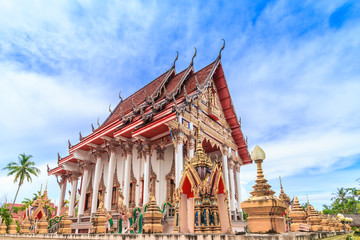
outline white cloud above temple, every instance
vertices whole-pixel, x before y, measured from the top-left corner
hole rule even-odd
[[[331,198],[331,192],[335,192],[337,187],[355,186],[360,166],[360,66],[360,37],[359,4],[347,0],[295,3],[291,1],[280,0],[221,4],[189,1],[181,3],[152,2],[144,4],[139,1],[124,4],[113,1],[98,4],[94,1],[41,1],[37,2],[5,1],[0,3],[0,129],[2,137],[0,141],[0,168],[4,167],[8,162],[16,160],[18,155],[23,152],[34,155],[34,159],[43,171],[42,176],[20,190],[19,199],[29,196],[48,180],[51,187],[50,197],[57,200],[59,191],[54,177],[48,178],[45,165],[56,166],[57,152],[65,157],[67,150],[67,139],[76,144],[79,130],[84,136],[91,132],[90,124],[106,118],[109,104],[116,107],[119,91],[126,97],[167,70],[179,50],[178,73],[190,63],[194,45],[199,50],[194,62],[196,71],[215,60],[222,43],[221,38],[226,39],[226,47],[223,52],[222,63],[237,114],[242,117],[242,130],[249,139],[249,151],[259,144],[267,154],[263,171],[275,190],[279,190],[277,177],[282,175],[284,187],[290,196],[297,194],[302,202],[307,193],[319,208]],[[255,164],[241,168],[244,189],[248,194],[255,178]],[[0,171],[0,182],[7,183],[0,187],[0,192],[10,200],[15,194],[15,189],[5,171]]]

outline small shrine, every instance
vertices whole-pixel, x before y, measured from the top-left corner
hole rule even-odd
[[[321,221],[322,231],[328,231],[326,232],[330,231],[329,221],[326,217],[322,211],[320,217],[321,217]]]
[[[94,218],[92,219],[93,225],[94,226],[90,229],[90,233],[95,234],[106,233],[106,229],[105,224],[107,220],[105,212],[106,211],[103,206],[104,204],[103,200],[100,194],[99,195],[99,206],[96,213]]]
[[[265,154],[263,150],[257,145],[251,155],[251,159],[257,164],[257,177],[256,184],[253,186],[254,190],[249,194],[253,195],[241,204],[242,209],[248,214],[248,221],[249,231],[252,233],[285,233],[285,220],[282,215],[287,207],[285,201],[281,200],[274,195],[275,192],[273,191],[264,176],[261,164],[265,158]]]
[[[310,226],[310,231],[316,232],[317,231],[321,231],[322,229],[321,223],[321,219],[318,213],[314,208],[313,206],[310,206],[310,215],[308,217],[308,223]]]
[[[206,155],[202,146],[202,140],[200,134],[200,128],[198,128],[196,151],[193,157],[185,163],[185,168],[179,186],[175,192],[175,215],[173,233],[230,233],[232,229],[231,224],[227,196],[228,196],[222,169],[222,163],[218,161],[214,162]]]
[[[8,228],[8,233],[11,234],[16,234],[17,232],[17,224],[16,224],[14,219],[12,219],[12,221]]]
[[[144,224],[142,230],[142,232],[147,234],[158,233],[162,233],[163,231],[163,227],[161,223],[161,218],[162,220],[163,214],[160,210],[156,203],[155,197],[151,194],[150,199],[150,200],[148,204],[147,211],[143,213],[143,218]]]
[[[58,232],[60,234],[71,234],[72,232],[70,225],[72,224],[72,222],[68,214],[68,212],[65,212],[65,214],[62,218],[60,222],[60,228]]]
[[[288,216],[290,217],[292,221],[291,226],[291,231],[294,232],[299,232],[300,230],[300,226],[302,225],[306,225],[306,214],[304,210],[300,205],[297,197],[295,197],[292,209],[289,214]]]
[[[27,216],[26,216],[20,227],[20,229],[19,233],[22,234],[28,234],[30,233],[30,229],[31,225]]]
[[[6,220],[3,220],[1,225],[0,228],[0,234],[6,234],[6,231],[7,227],[5,221]]]

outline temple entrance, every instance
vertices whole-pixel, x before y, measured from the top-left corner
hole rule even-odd
[[[194,233],[194,193],[190,190],[192,190],[192,186],[190,181],[188,177],[186,177],[183,184],[182,188],[182,192],[180,196],[180,203],[179,214],[180,212],[179,232],[186,233]]]

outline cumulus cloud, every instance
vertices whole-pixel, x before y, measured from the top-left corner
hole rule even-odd
[[[244,1],[241,5],[235,2],[221,3],[194,3],[190,1],[178,3],[132,1],[128,3],[115,1],[99,2],[83,0],[75,2],[66,1],[38,2],[9,1],[1,3],[0,12],[0,110],[0,129],[4,137],[0,141],[1,165],[15,159],[20,152],[32,153],[38,164],[48,163],[55,164],[56,152],[60,151],[62,156],[66,155],[67,138],[76,144],[78,131],[89,134],[91,125],[99,116],[101,121],[106,117],[108,104],[117,105],[118,90],[126,97],[171,67],[176,51],[180,52],[177,67],[178,71],[188,66],[195,46],[199,50],[195,62],[195,70],[205,66],[215,59],[223,37],[227,40],[222,62],[234,105],[242,121],[244,134],[249,136],[250,150],[257,144],[263,147],[268,156],[264,163],[265,174],[272,182],[280,175],[285,176],[289,182],[301,175],[306,177],[302,180],[311,194],[329,194],[336,185],[334,179],[327,179],[328,187],[324,186],[325,191],[311,192],[317,188],[308,182],[315,178],[313,173],[330,174],[348,171],[346,167],[353,166],[359,159],[358,143],[360,139],[359,123],[360,111],[359,83],[360,41],[358,34],[360,28],[359,17],[355,14],[360,4],[344,0],[295,2],[286,0],[264,2]],[[242,167],[242,182],[248,192],[255,176],[255,165]],[[298,195],[305,196],[305,190]]]

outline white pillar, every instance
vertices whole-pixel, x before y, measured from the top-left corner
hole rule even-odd
[[[128,145],[126,148],[126,157],[124,171],[124,193],[123,191],[124,197],[124,204],[128,207],[129,207],[129,203],[130,185],[130,172],[131,168],[130,168],[132,153],[132,145],[130,144],[126,144]]]
[[[83,173],[82,181],[81,192],[80,198],[79,202],[78,215],[83,215],[84,213],[85,202],[86,192],[89,176],[89,169],[85,169]]]
[[[150,166],[150,151],[148,148],[146,151],[146,155],[144,165],[144,188],[143,203],[144,205],[148,203],[149,201],[149,186],[150,180],[149,176]]]
[[[182,133],[179,133],[176,140],[177,142],[175,148],[176,146],[175,159],[175,181],[176,187],[178,187],[180,183],[182,173],[183,169],[183,142],[182,137],[183,139]]]
[[[226,188],[228,192],[228,196],[227,196],[230,204],[231,201],[230,195],[229,182],[228,165],[227,157],[228,153],[228,148],[229,147],[225,146],[223,148],[223,161],[224,175]]]
[[[99,153],[97,154],[96,155],[96,162],[94,179],[93,184],[92,205],[91,203],[91,214],[95,214],[97,210],[98,195],[100,179],[101,175],[101,157]]]
[[[110,147],[109,151],[110,153],[109,165],[108,169],[107,180],[106,192],[105,197],[105,204],[104,204],[107,211],[111,211],[112,190],[113,188],[113,180],[115,169],[116,160],[115,157],[115,149],[114,147]]]
[[[237,199],[238,197],[237,204],[237,209],[239,213],[242,213],[241,204],[241,191],[240,174],[240,165],[238,162],[236,165],[236,174],[237,190]],[[241,219],[242,219],[242,214],[240,215]]]
[[[73,176],[71,179],[71,194],[70,199],[68,215],[72,217],[75,216],[75,202],[77,191],[77,185],[78,181],[77,177]]]
[[[230,166],[230,175],[229,173],[230,178],[231,190],[231,200],[230,204],[231,208],[231,211],[235,211],[235,190],[236,192],[235,188],[234,175],[233,166],[234,168],[234,163],[231,159],[229,164]]]
[[[62,178],[60,184],[60,191],[59,204],[57,212],[57,216],[60,216],[61,214],[61,212],[64,202],[66,190],[67,180],[65,176],[62,176]]]

